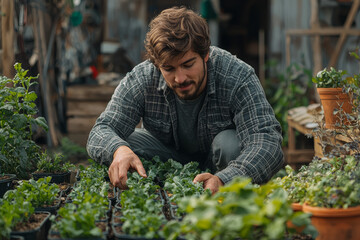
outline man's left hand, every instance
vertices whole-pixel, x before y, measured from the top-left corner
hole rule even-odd
[[[193,182],[195,183],[198,182],[203,182],[203,188],[206,189],[210,189],[213,195],[215,193],[219,190],[219,187],[224,185],[220,178],[212,174],[208,173],[201,173],[203,174],[199,174],[194,178]]]

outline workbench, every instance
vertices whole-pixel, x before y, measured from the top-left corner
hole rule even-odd
[[[323,127],[321,136],[315,132],[316,129],[321,128],[320,124],[323,124],[322,117],[323,119],[323,111],[320,104],[313,104],[306,107],[298,107],[289,110],[287,119],[288,123],[288,148],[285,153],[286,157],[286,163],[295,169],[297,169],[303,165],[311,162],[314,156],[320,157],[320,158],[324,156],[324,151],[329,153],[334,145],[341,146],[347,143],[352,142],[360,136],[359,130],[357,130],[331,129],[326,129]],[[296,147],[296,131],[310,138],[313,138],[314,145],[312,149],[300,149]],[[321,143],[320,136],[324,140],[331,142],[331,146],[328,145],[324,150],[320,143]],[[354,153],[350,151],[346,153],[348,154]]]
[[[314,147],[311,149],[298,149],[296,146],[296,136],[295,132],[297,131],[302,134],[310,138],[314,138],[313,131],[318,125],[319,119],[321,119],[321,108],[320,104],[312,104],[312,105],[294,108],[289,110],[287,119],[288,125],[288,148],[285,153],[286,157],[286,163],[295,169],[298,169],[301,165],[308,164],[313,158],[316,154],[316,150],[318,153],[321,149],[321,148],[315,138],[314,141]]]

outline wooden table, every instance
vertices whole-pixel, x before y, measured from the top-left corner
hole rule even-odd
[[[288,111],[288,149],[285,153],[286,157],[286,162],[295,169],[297,169],[302,165],[307,164],[312,161],[314,156],[320,157],[324,156],[323,148],[321,145],[320,136],[314,132],[314,129],[319,127],[322,121],[323,115],[322,109],[320,104],[313,104],[306,107],[302,107],[294,108]],[[337,144],[341,146],[354,140],[351,139],[358,139],[360,135],[360,131],[353,131],[347,132],[343,129],[322,129],[322,139],[326,139],[330,142],[332,146],[327,146],[325,150],[326,152],[330,152],[331,148]],[[314,139],[314,145],[313,149],[300,149],[296,148],[296,140],[295,131],[308,136]],[[350,155],[352,152],[348,152]]]
[[[286,157],[286,163],[295,169],[298,169],[301,165],[308,164],[313,158],[316,154],[316,150],[320,150],[314,138],[314,148],[310,149],[296,149],[296,137],[295,130],[309,137],[314,137],[313,133],[313,129],[318,126],[317,122],[320,116],[321,108],[319,104],[313,104],[306,107],[302,107],[294,108],[288,111],[288,115],[287,119],[288,123],[288,148],[285,153]]]

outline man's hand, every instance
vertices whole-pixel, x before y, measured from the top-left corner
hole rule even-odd
[[[120,146],[115,152],[113,157],[113,161],[110,166],[108,172],[110,180],[113,185],[118,187],[121,189],[126,189],[127,173],[130,169],[136,170],[139,174],[139,175],[143,177],[147,177],[145,170],[140,159],[129,147],[125,146]]]
[[[216,176],[209,173],[201,173],[203,174],[198,174],[194,179],[193,181],[194,183],[199,182],[203,182],[203,188],[206,189],[210,189],[213,195],[215,193],[219,190],[219,187],[224,185],[224,184],[219,177]]]

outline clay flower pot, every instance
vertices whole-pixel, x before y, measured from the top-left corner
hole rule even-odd
[[[299,203],[291,203],[291,207],[295,213],[295,211],[302,211],[303,205]]]
[[[313,224],[319,233],[319,234],[316,240],[337,240],[341,239],[352,240],[360,239],[360,206],[356,207],[352,207],[345,209],[341,209],[316,207],[312,207],[305,204],[303,206],[303,211],[312,214],[311,220]]]
[[[350,98],[348,94],[342,92],[342,88],[317,88],[318,93],[320,97],[321,103],[323,107],[325,120],[325,127],[328,128],[336,128],[335,124],[339,122],[339,118],[338,114],[334,115],[334,113],[333,115],[334,109],[339,109],[342,104],[342,108],[345,113],[351,113],[352,109],[352,107],[350,103]],[[348,121],[345,121],[344,124],[348,124]]]

